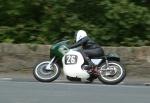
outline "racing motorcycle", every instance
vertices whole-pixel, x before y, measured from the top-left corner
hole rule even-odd
[[[90,69],[90,72],[84,68],[88,67],[87,66],[87,64],[84,59],[82,55],[77,48],[73,49],[69,49],[69,41],[65,40],[67,41],[62,41],[51,46],[50,51],[50,60],[48,61],[44,61],[38,64],[33,70],[33,74],[36,79],[41,82],[51,82],[57,79],[60,75],[62,69],[64,74],[69,81],[82,81],[82,79],[87,80],[90,82],[93,82],[93,80],[97,79],[103,83],[106,84],[112,85],[117,84],[123,81],[126,75],[126,72],[124,66],[121,64],[119,56],[113,53],[108,53],[110,54],[101,57],[91,58],[91,61],[97,66],[95,67]]]

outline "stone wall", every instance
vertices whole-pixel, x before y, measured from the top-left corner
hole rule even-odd
[[[142,46],[144,47],[106,47],[104,48],[106,53],[111,52],[113,52],[119,54],[120,58],[121,56],[121,61],[124,65],[126,68],[128,77],[129,76],[135,76],[150,77],[150,47]]]
[[[50,45],[44,45],[26,44],[0,44],[0,72],[4,72],[23,71],[29,71],[33,69],[37,63],[38,63],[45,60],[49,60],[50,52],[49,54]],[[123,63],[127,70],[127,75],[130,76],[137,76],[150,77],[150,47],[104,47],[106,54],[110,52],[119,54],[119,55],[121,58],[121,62]]]
[[[0,44],[0,72],[6,72],[28,70],[32,70],[36,64],[40,62],[41,61],[50,59],[49,58],[49,50],[50,46],[48,45],[43,45],[27,44]]]

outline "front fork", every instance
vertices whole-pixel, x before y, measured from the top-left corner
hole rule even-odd
[[[49,62],[45,69],[47,70],[51,70],[51,68],[52,70],[51,65],[54,61],[56,57],[53,57]]]

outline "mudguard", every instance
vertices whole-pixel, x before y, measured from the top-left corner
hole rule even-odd
[[[112,61],[118,61],[119,63],[120,59],[120,58],[118,54],[114,53],[109,53],[107,56],[106,54],[107,60]]]

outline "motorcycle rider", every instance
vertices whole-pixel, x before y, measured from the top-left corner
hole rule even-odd
[[[84,59],[88,64],[87,68],[85,69],[89,71],[90,69],[95,67],[95,64],[89,59],[99,57],[104,55],[104,51],[103,50],[98,44],[88,37],[86,31],[82,30],[78,30],[75,34],[76,43],[75,43],[69,47],[71,48],[75,48],[81,46],[82,46],[83,50],[80,50],[81,54],[83,55]]]

